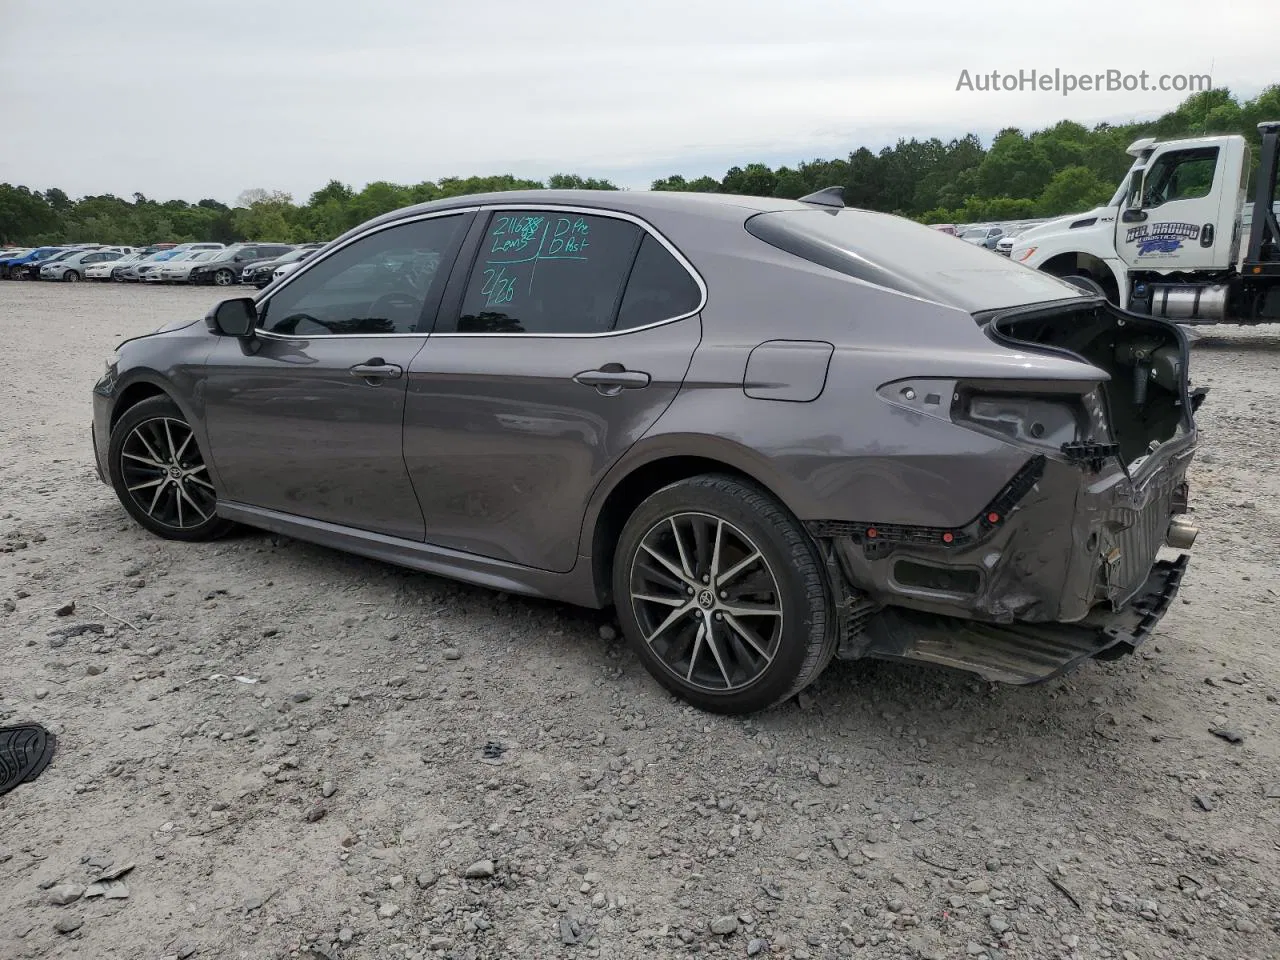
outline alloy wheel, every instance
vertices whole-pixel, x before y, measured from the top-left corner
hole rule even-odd
[[[128,494],[142,511],[155,522],[173,529],[184,530],[199,527],[215,515],[216,495],[190,426],[182,420],[168,417],[158,417],[140,422],[130,431],[121,448],[120,461],[121,474]]]
[[[217,285],[227,286],[233,283],[234,278],[230,271],[226,270],[220,270],[214,275],[214,280]]]
[[[630,573],[630,602],[645,642],[664,667],[688,684],[710,692],[724,693],[745,688],[765,674],[777,653],[783,633],[783,611],[779,583],[759,547],[740,529],[722,518],[703,513],[680,513],[663,518],[647,531],[635,552]]]

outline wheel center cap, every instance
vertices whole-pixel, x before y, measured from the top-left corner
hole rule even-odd
[[[715,597],[711,590],[707,589],[703,589],[698,593],[697,598],[698,605],[702,608],[708,610],[715,606]]]
[[[178,466],[174,465],[169,467],[168,472],[170,477],[176,480],[181,478],[183,474],[182,469]]]

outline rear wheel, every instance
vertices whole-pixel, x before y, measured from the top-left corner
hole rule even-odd
[[[640,659],[662,686],[699,708],[718,713],[743,714],[765,709],[788,699],[816,679],[832,658],[836,638],[825,575],[814,545],[796,519],[772,496],[757,486],[726,475],[703,475],[672,484],[654,493],[637,508],[623,529],[615,554],[613,588],[621,626]]]
[[[227,533],[234,525],[216,515],[216,493],[196,437],[179,407],[169,397],[151,397],[126,410],[112,430],[108,454],[108,467],[113,488],[126,510],[146,529],[166,539],[197,541],[213,539]]]

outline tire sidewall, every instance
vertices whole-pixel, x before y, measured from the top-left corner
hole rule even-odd
[[[137,425],[148,420],[164,417],[189,423],[179,406],[167,396],[157,396],[141,401],[126,411],[111,430],[107,458],[108,476],[112,487],[125,510],[143,527],[154,534],[171,540],[200,541],[212,539],[225,533],[232,525],[215,514],[199,526],[181,529],[170,527],[154,520],[137,504],[128,490],[120,467],[125,440]],[[209,460],[197,436],[193,438],[207,467]]]
[[[763,490],[729,477],[700,477],[670,485],[654,493],[637,508],[625,525],[615,551],[612,587],[618,619],[635,653],[658,682],[669,691],[705,711],[740,715],[766,709],[792,696],[803,683],[803,675],[814,644],[826,645],[833,620],[829,611],[829,588],[823,579],[819,591],[797,567],[792,552],[798,548],[812,551],[812,567],[821,568],[816,551],[796,520],[785,514],[793,528],[789,532],[723,490],[698,482],[706,479],[726,481],[756,496],[769,496]],[[745,688],[720,695],[687,685],[650,650],[630,602],[631,565],[642,540],[655,525],[677,513],[704,512],[732,524],[750,538],[765,558],[780,590],[783,615],[783,638],[774,660],[762,675]],[[804,543],[794,542],[797,531]],[[774,501],[777,510],[785,509]]]

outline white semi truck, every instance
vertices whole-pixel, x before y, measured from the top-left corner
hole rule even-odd
[[[1099,293],[1128,311],[1162,317],[1184,324],[1249,324],[1280,322],[1280,230],[1277,226],[1276,195],[1280,121],[1259,124],[1261,149],[1247,235],[1243,227],[1252,150],[1244,136],[1226,135],[1158,142],[1152,137],[1135,141],[1126,151],[1136,159],[1109,203],[1092,211],[1047,222],[1016,237],[1010,259],[1059,276]]]

